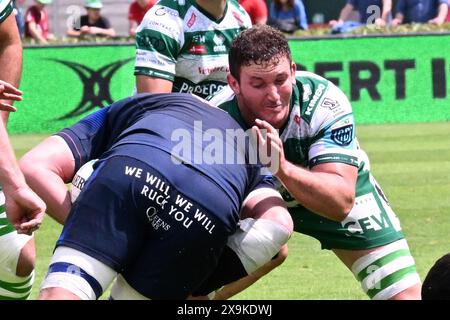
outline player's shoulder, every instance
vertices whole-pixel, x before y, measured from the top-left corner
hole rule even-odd
[[[352,110],[350,102],[342,90],[328,80],[316,74],[305,71],[298,71],[296,74],[296,82],[301,96],[299,98],[301,106],[301,118],[312,128],[321,129],[332,123],[343,116],[352,116]]]

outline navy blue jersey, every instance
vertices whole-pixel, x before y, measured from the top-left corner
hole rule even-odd
[[[261,167],[253,161],[248,140],[239,141],[236,132],[243,132],[239,124],[226,113],[189,94],[145,94],[122,100],[96,112],[58,133],[68,144],[76,160],[76,169],[88,160],[99,157],[94,171],[73,206],[57,245],[71,247],[101,261],[123,275],[128,284],[143,295],[152,299],[184,299],[197,288],[215,268],[228,238],[236,230],[241,204],[248,193],[255,188],[272,185],[272,181],[260,172]],[[57,263],[49,269],[57,271],[66,267]],[[102,293],[95,290],[97,297]]]
[[[250,147],[244,143],[235,143],[239,139],[234,135],[245,133],[239,124],[225,112],[190,94],[172,93],[170,94],[140,94],[117,102],[88,116],[69,128],[63,129],[58,135],[65,139],[74,154],[76,170],[89,160],[96,158],[106,158],[116,155],[132,156],[138,153],[145,153],[145,146],[156,148],[171,154],[173,159],[192,167],[218,185],[229,198],[234,208],[238,212],[242,201],[249,192],[257,187],[272,186],[272,177],[262,175],[259,165],[248,164],[253,160],[249,153]],[[147,163],[156,169],[165,172],[165,164],[149,160]],[[195,189],[190,189],[187,194],[195,197]],[[214,202],[211,202],[207,210],[214,211]],[[143,148],[136,148],[132,145],[139,145]]]

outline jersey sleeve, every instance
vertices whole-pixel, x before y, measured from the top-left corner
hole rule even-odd
[[[309,165],[311,167],[323,163],[337,162],[359,167],[357,152],[358,144],[355,135],[355,124],[353,115],[351,105],[344,93],[330,82],[327,90],[321,100],[311,121],[311,128],[314,132],[313,135],[313,141],[308,151]]]
[[[66,143],[69,147],[75,159],[75,172],[85,163],[92,159],[98,158],[105,150],[104,146],[106,145],[107,129],[106,125],[108,113],[108,106],[95,112],[87,116],[72,126],[64,129],[55,134],[64,139]]]
[[[183,21],[180,17],[178,11],[171,8],[156,4],[148,11],[139,27],[136,34],[136,56],[134,74],[165,79],[170,81],[174,81],[175,75],[175,69],[177,61],[184,35],[182,31],[182,25]]]
[[[142,113],[142,107],[140,101],[148,95],[137,95],[116,102],[107,107],[105,107],[90,114],[71,126],[62,130],[56,134],[64,139],[72,152],[75,160],[75,172],[89,160],[100,158],[104,152],[108,150],[122,133],[139,117],[136,115]]]
[[[0,0],[0,23],[4,21],[10,15],[13,10],[13,4],[11,0]]]
[[[276,190],[278,186],[275,178],[270,172],[268,169],[262,166],[255,165],[255,168],[252,169],[253,173],[253,178],[247,190],[246,195],[246,196],[251,192],[255,190],[264,188],[268,188]]]

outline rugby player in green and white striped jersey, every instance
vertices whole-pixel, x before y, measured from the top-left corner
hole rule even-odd
[[[149,10],[137,30],[136,39],[136,52],[135,71],[137,92],[185,92],[192,93],[204,98],[218,91],[227,84],[226,78],[229,71],[228,62],[228,47],[235,36],[240,32],[251,27],[251,19],[242,6],[235,0],[161,0]],[[262,270],[266,273],[281,264],[287,258],[287,246],[283,246],[282,250]],[[257,257],[248,257],[240,256],[241,261],[253,261],[252,267],[247,267],[245,271],[250,272],[260,266],[260,262],[271,258],[261,254]],[[240,242],[242,237],[251,238],[253,228],[248,228],[245,233],[235,234],[231,239],[236,242]],[[220,269],[212,278],[216,276],[223,281]],[[227,298],[236,293],[226,295],[222,293],[222,297]],[[279,223],[276,217],[271,222]],[[250,278],[243,281],[251,281]]]
[[[11,104],[11,100],[21,100],[21,92],[15,88],[19,84],[22,62],[22,46],[13,11],[12,0],[0,0],[0,299],[26,299],[30,293],[33,281],[35,253],[33,236],[23,234],[18,234],[14,227],[15,226],[22,232],[30,234],[39,224],[45,212],[45,205],[27,185],[17,163],[6,132],[6,124],[8,117],[8,112],[16,110]],[[15,224],[13,225],[8,218]]]
[[[369,158],[359,146],[355,133],[355,123],[350,103],[343,92],[333,84],[325,79],[309,72],[296,72],[288,42],[281,32],[267,26],[256,26],[239,34],[231,44],[229,53],[230,73],[228,77],[229,86],[218,93],[209,101],[229,112],[244,128],[252,127],[265,151],[268,145],[276,150],[278,166],[272,170],[280,183],[280,189],[294,221],[294,230],[311,236],[319,240],[323,248],[332,250],[351,271],[360,282],[363,289],[371,299],[420,299],[421,282],[407,243],[401,230],[400,223],[382,190],[370,172]],[[267,136],[262,135],[262,129],[266,130]]]
[[[226,76],[228,72],[228,47],[234,37],[243,30],[251,27],[251,21],[249,16],[236,0],[161,0],[150,9],[137,29],[136,40],[136,57],[135,66],[136,84],[138,93],[145,92],[186,92],[205,97],[217,91],[226,85]]]

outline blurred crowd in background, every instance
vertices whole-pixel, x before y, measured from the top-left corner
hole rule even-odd
[[[381,28],[387,26],[397,26],[403,24],[418,23],[439,25],[450,21],[449,6],[449,0],[340,0],[335,1],[281,0],[238,0],[250,16],[253,24],[269,24],[288,34],[292,34],[297,31],[318,28],[329,28],[332,34],[344,33],[366,25],[374,25]],[[22,36],[34,39],[37,43],[46,44],[56,36],[82,37],[97,36],[106,37],[123,36],[135,36],[136,30],[146,13],[158,0],[18,0],[14,0],[16,19]]]

